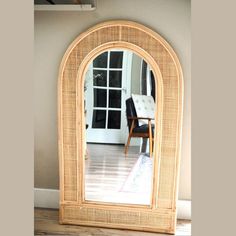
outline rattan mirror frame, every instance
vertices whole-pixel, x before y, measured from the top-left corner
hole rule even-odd
[[[183,103],[183,76],[181,66],[177,56],[172,48],[160,35],[148,28],[138,23],[129,21],[110,21],[96,25],[78,36],[68,48],[62,60],[59,71],[58,92],[58,134],[59,156],[60,188],[60,223],[106,227],[169,233],[175,233],[177,212],[176,206],[178,191],[182,121]],[[83,113],[84,107],[84,75],[90,61],[102,52],[113,47],[129,49],[145,59],[152,66],[156,82],[156,91],[158,91],[156,115],[156,126],[154,152],[154,169],[152,201],[150,206],[135,205],[113,204],[84,201],[84,160],[83,156],[84,144],[84,117]]]

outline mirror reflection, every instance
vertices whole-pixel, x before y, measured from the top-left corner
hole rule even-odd
[[[140,57],[131,51],[120,49],[114,49],[104,52],[97,56],[90,64],[85,76],[84,94],[85,110],[85,132],[86,136],[85,165],[85,200],[103,202],[147,205],[151,204],[153,160],[153,151],[155,123],[155,102],[156,98],[155,83],[154,76],[151,67]]]

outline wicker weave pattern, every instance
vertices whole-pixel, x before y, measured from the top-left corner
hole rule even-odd
[[[63,212],[66,218],[64,219],[66,223],[75,223],[79,222],[79,224],[83,225],[92,224],[94,225],[99,224],[110,225],[108,224],[115,225],[119,228],[119,224],[128,224],[129,227],[135,229],[137,224],[142,224],[143,230],[148,231],[153,231],[152,229],[157,227],[162,228],[161,232],[168,232],[170,229],[169,221],[175,216],[173,215],[169,215],[161,213],[153,212],[149,211],[149,212],[132,211],[118,210],[117,209],[112,211],[110,210],[104,209],[84,208],[80,208],[76,206],[63,206]]]
[[[172,48],[158,34],[143,26],[132,22],[122,21],[114,21],[101,24],[93,28],[82,34],[74,41],[65,54],[60,68],[58,93],[59,97],[59,137],[60,171],[61,204],[65,204],[61,208],[61,222],[67,223],[71,220],[75,223],[87,222],[96,223],[102,225],[119,225],[125,228],[134,228],[131,226],[136,224],[138,228],[146,226],[146,230],[162,232],[174,232],[176,213],[176,204],[178,184],[179,166],[179,154],[181,135],[182,117],[183,89],[183,81],[181,68],[177,57]],[[84,144],[83,87],[84,83],[83,76],[85,72],[89,61],[100,53],[112,47],[126,48],[131,49],[146,60],[152,67],[157,80],[156,87],[158,94],[156,121],[157,132],[155,134],[156,143],[154,149],[155,156],[152,204],[152,211],[148,210],[140,212],[139,211],[128,213],[136,207],[127,206],[127,210],[123,212],[111,213],[109,209],[96,209],[97,203],[91,204],[92,208],[78,208],[66,207],[65,202],[76,204],[81,207],[84,201],[83,176],[84,162],[83,157]],[[168,212],[164,215],[159,213],[159,209],[164,209]],[[117,218],[117,222],[113,222],[111,219]]]

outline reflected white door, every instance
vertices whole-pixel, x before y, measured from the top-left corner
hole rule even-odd
[[[87,142],[102,143],[110,143],[125,144],[128,133],[127,125],[125,100],[130,97],[131,71],[132,52],[119,50],[111,50],[103,53],[94,59],[90,66],[86,76],[86,90],[85,94],[86,98],[86,121],[88,125],[86,136]]]

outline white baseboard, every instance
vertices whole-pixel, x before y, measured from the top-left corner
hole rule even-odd
[[[34,206],[36,207],[49,208],[58,209],[59,207],[59,190],[53,189],[48,189],[34,188]]]
[[[49,208],[58,209],[59,207],[59,190],[51,189],[47,189],[35,188],[34,191],[34,206],[36,207]],[[178,200],[177,205],[177,218],[179,219],[183,219],[190,220],[191,218],[191,201],[187,200]]]
[[[191,200],[178,200],[177,203],[177,217],[178,219],[191,220]]]

